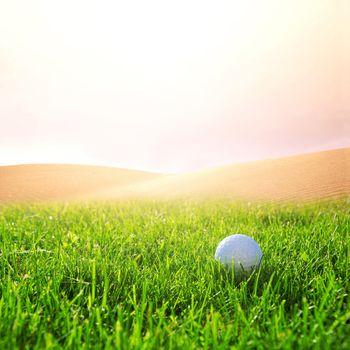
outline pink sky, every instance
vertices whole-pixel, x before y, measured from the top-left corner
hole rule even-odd
[[[350,5],[348,1],[324,0],[195,1],[191,0],[171,2],[163,1],[65,1],[54,2],[39,0],[24,2],[14,0],[0,3],[0,164],[37,163],[84,163],[167,172],[180,172],[231,163],[350,146]]]

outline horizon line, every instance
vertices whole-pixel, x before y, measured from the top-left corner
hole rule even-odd
[[[76,162],[72,163],[68,162],[69,163],[64,162],[60,163],[56,162],[20,163],[0,164],[0,167],[32,166],[72,166],[93,167],[114,169],[147,173],[157,175],[177,175],[194,173],[209,170],[216,169],[228,166],[234,165],[238,165],[252,163],[262,161],[276,160],[278,159],[289,158],[320,153],[330,152],[340,150],[345,150],[350,148],[350,145],[342,147],[322,149],[320,150],[309,151],[302,153],[294,153],[283,156],[268,157],[252,159],[244,161],[240,161],[229,163],[223,163],[219,165],[204,167],[189,171],[169,172],[154,171],[149,169],[141,168],[128,168],[120,166],[114,165],[108,165],[105,163],[84,163]]]

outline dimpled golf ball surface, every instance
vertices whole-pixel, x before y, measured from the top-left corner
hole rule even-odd
[[[217,247],[215,254],[215,259],[219,261],[231,269],[234,263],[234,269],[236,273],[244,272],[245,273],[250,273],[254,268],[259,266],[262,256],[262,252],[260,247],[256,241],[250,237],[242,234],[235,234],[227,237],[221,241]]]

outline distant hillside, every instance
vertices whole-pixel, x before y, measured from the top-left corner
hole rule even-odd
[[[0,166],[0,202],[17,201],[67,200],[77,199],[84,196],[89,193],[112,187],[115,188],[150,180],[158,177],[161,175],[138,171],[104,167],[73,165],[20,165],[16,166]]]
[[[231,165],[185,174],[164,176],[142,183],[133,184],[122,189],[125,196],[157,198],[198,198],[209,198],[218,199],[222,198],[246,200],[267,200],[296,201],[315,200],[350,195],[350,148],[348,148],[289,157]],[[119,187],[115,189],[111,188],[94,194],[95,197],[114,199],[122,194]]]
[[[216,168],[190,174],[180,175],[167,179],[157,179],[155,191],[162,195],[166,195],[191,197],[232,198],[254,200],[314,200],[345,195],[350,195],[350,148],[290,157],[252,162]],[[158,182],[163,182],[161,187]]]
[[[0,202],[16,201],[67,200],[93,200],[97,199],[110,200],[133,198],[161,199],[190,198],[198,199],[203,198],[221,199],[220,198],[247,200],[269,200],[295,201],[316,200],[350,195],[350,148],[282,158],[258,161],[215,168],[186,174],[174,175],[165,175],[129,170],[88,166],[66,165],[29,165],[0,167]]]

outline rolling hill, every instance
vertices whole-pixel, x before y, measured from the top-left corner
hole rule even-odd
[[[331,151],[321,152],[297,156],[252,162],[226,166],[193,173],[160,178],[153,182],[152,189],[148,188],[152,185],[147,182],[147,188],[143,184],[137,187],[143,187],[145,193],[157,194],[161,196],[207,198],[233,198],[247,200],[313,200],[348,195],[350,194],[350,148]]]
[[[264,160],[232,165],[184,174],[172,175],[164,175],[123,169],[70,165],[34,165],[6,166],[0,167],[0,202],[17,201],[64,200],[116,200],[133,198],[162,199],[191,198],[198,199],[210,198],[215,199],[225,198],[229,199],[275,201],[300,201],[317,200],[350,195],[350,148],[346,148],[282,158]]]
[[[77,165],[47,164],[43,165],[26,165],[4,166],[0,166],[0,202],[19,201],[71,200],[82,198],[88,194],[107,188],[119,186],[119,188],[144,181],[148,181],[159,177],[161,175],[139,171],[114,168],[93,166]]]

